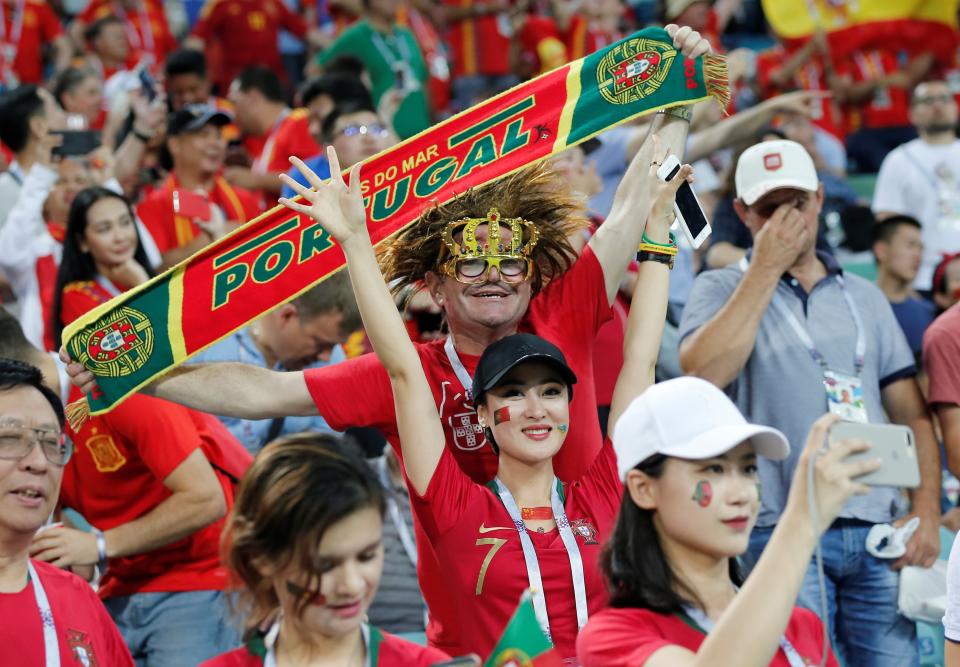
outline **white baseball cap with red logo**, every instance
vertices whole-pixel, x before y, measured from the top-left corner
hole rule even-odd
[[[818,191],[819,181],[813,161],[807,151],[799,143],[788,140],[775,140],[755,144],[742,153],[736,167],[735,180],[737,195],[748,207],[773,189],[792,188],[813,192]]]

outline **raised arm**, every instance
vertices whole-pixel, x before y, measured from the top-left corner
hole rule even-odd
[[[610,214],[588,243],[603,268],[608,301],[612,304],[628,266],[640,243],[645,220],[651,204],[651,199],[646,180],[650,164],[654,157],[653,135],[657,136],[664,151],[682,157],[689,127],[689,120],[668,114],[658,114],[651,123],[647,138],[633,159],[617,189]],[[666,29],[685,57],[696,58],[710,51],[710,43],[688,27],[679,28],[675,25],[669,25]]]
[[[421,359],[410,339],[399,312],[381,274],[369,236],[360,188],[360,164],[354,165],[350,172],[350,187],[344,183],[336,151],[331,146],[327,152],[332,178],[324,182],[298,158],[291,158],[292,162],[307,179],[313,189],[307,189],[285,174],[280,178],[311,204],[307,205],[282,198],[278,201],[298,213],[309,216],[324,227],[339,243],[345,254],[352,284],[368,338],[390,378],[394,397],[403,461],[408,479],[418,493],[425,493],[445,446],[445,437],[435,402],[422,367]]]
[[[668,303],[669,269],[667,265],[654,261],[646,261],[639,264],[636,283],[634,287],[624,343],[624,359],[613,394],[607,432],[611,433],[620,415],[633,399],[654,383],[656,365]],[[656,199],[646,222],[645,233],[652,242],[666,244],[669,239],[669,228],[674,218],[673,205],[677,190],[681,183],[691,179],[692,169],[689,165],[684,165],[680,172],[668,183],[659,184],[656,188]],[[648,180],[658,182],[656,172],[658,164],[654,163],[649,168]]]

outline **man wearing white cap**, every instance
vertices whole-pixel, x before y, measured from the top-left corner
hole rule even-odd
[[[695,283],[681,322],[680,362],[687,373],[700,376],[727,390],[749,421],[774,426],[786,434],[795,451],[784,461],[759,461],[763,508],[751,538],[750,555],[758,558],[784,509],[800,446],[809,428],[825,408],[850,420],[879,423],[889,420],[913,427],[922,481],[912,495],[912,515],[920,517],[920,526],[902,557],[891,565],[866,554],[865,537],[873,525],[893,521],[900,513],[900,490],[875,486],[869,494],[850,500],[823,538],[831,628],[843,628],[843,636],[833,636],[848,665],[917,665],[915,627],[897,614],[898,569],[906,564],[932,566],[939,552],[939,457],[929,416],[914,378],[916,371],[910,349],[882,292],[866,280],[845,273],[831,256],[816,251],[815,238],[824,193],[811,158],[800,145],[790,140],[759,143],[742,153],[735,175],[737,212],[754,237],[753,249],[740,263],[702,274]],[[809,569],[798,603],[819,612],[819,592],[814,568]]]

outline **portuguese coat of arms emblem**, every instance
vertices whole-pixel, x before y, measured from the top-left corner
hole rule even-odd
[[[128,375],[140,369],[147,361],[154,348],[154,333],[151,323],[144,313],[128,307],[121,307],[81,333],[76,350],[78,361],[98,375],[109,377],[120,377]]]
[[[644,38],[635,38],[626,41],[612,49],[601,60],[597,68],[597,73],[599,92],[604,99],[613,104],[627,104],[653,94],[663,83],[678,52],[669,44]]]

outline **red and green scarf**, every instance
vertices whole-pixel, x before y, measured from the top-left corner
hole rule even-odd
[[[361,172],[371,239],[374,245],[403,230],[428,208],[571,147],[635,117],[668,107],[688,104],[713,97],[725,106],[728,96],[725,63],[721,57],[709,55],[692,60],[681,55],[664,29],[648,28],[588,56],[540,76],[465,111],[367,160]],[[273,308],[315,286],[344,265],[344,255],[330,235],[316,222],[279,205],[145,284],[127,292],[69,325],[63,335],[70,355],[96,374],[99,391],[87,397],[91,414],[102,414],[149,382]],[[73,415],[82,417],[88,406],[75,406]]]

